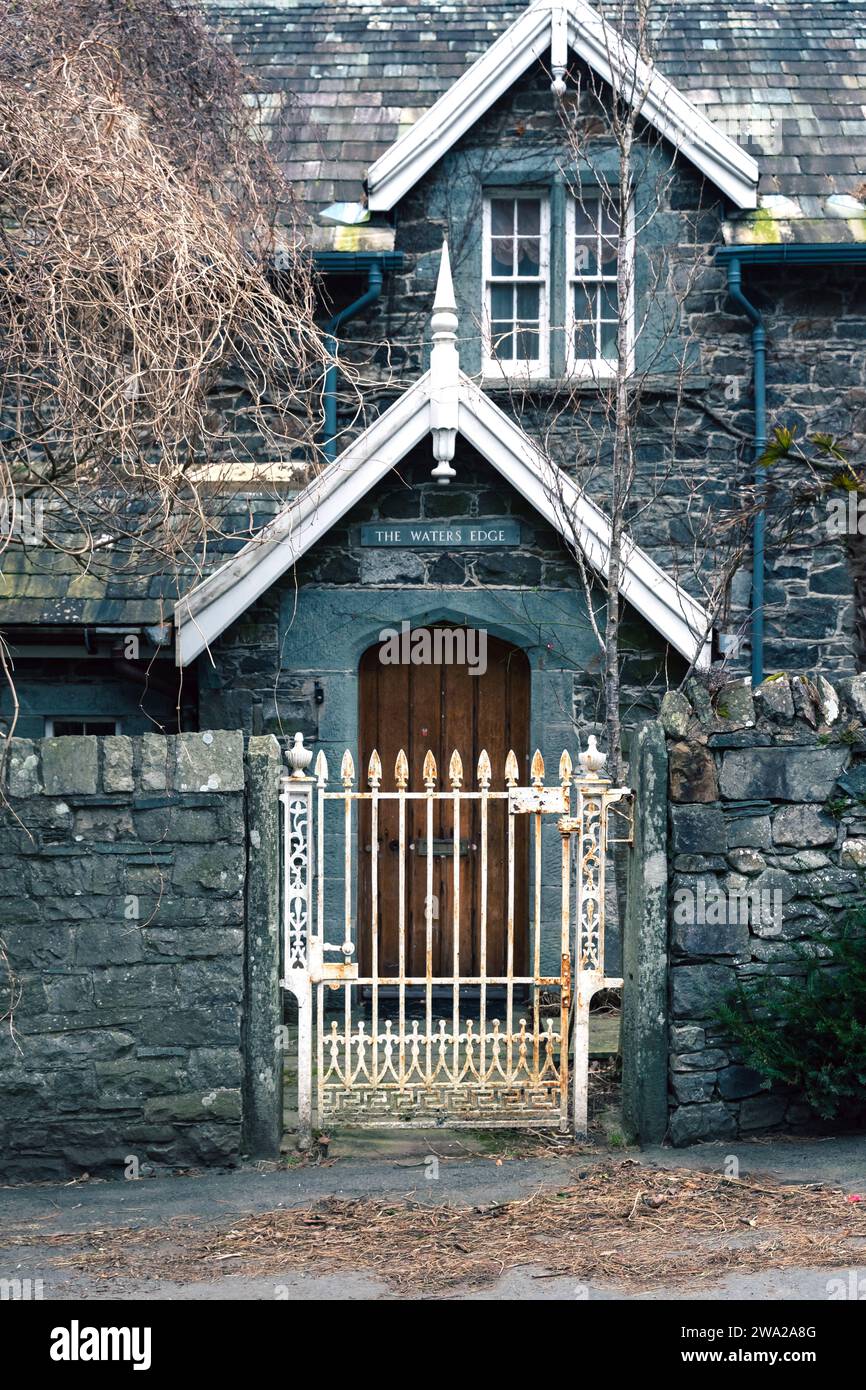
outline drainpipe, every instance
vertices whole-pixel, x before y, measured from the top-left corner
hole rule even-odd
[[[337,393],[338,371],[336,359],[337,347],[336,334],[343,325],[380,297],[383,281],[383,269],[380,260],[374,260],[369,263],[366,292],[330,319],[325,328],[325,340],[329,353],[333,359],[326,372],[324,390],[325,432],[323,446],[325,457],[329,462],[335,460],[337,453]]]
[[[757,461],[762,457],[767,443],[766,427],[766,332],[761,314],[746,297],[741,288],[742,279],[740,259],[732,255],[727,265],[729,295],[745,313],[751,322],[754,369],[754,448],[756,493],[761,504],[753,522],[753,561],[751,639],[751,660],[753,688],[757,687],[764,679],[764,578],[765,556],[765,513],[763,504],[766,479],[765,470],[757,466]]]

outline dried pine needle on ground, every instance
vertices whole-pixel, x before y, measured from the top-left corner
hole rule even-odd
[[[68,1235],[19,1237],[17,1244],[56,1247],[55,1264],[85,1273],[193,1283],[229,1272],[235,1277],[278,1275],[290,1269],[370,1271],[387,1280],[397,1293],[444,1292],[457,1287],[488,1284],[515,1266],[534,1266],[552,1274],[601,1280],[633,1289],[721,1276],[733,1268],[742,1273],[795,1266],[848,1265],[862,1257],[866,1235],[866,1204],[850,1202],[844,1192],[821,1185],[784,1186],[773,1181],[739,1181],[711,1173],[658,1171],[627,1160],[589,1168],[573,1186],[500,1204],[470,1207],[414,1201],[327,1198],[307,1207],[258,1214],[221,1227],[174,1223],[164,1229],[118,1230]]]

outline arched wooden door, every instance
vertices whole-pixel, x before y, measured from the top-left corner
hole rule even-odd
[[[487,635],[487,671],[475,676],[466,664],[382,665],[378,643],[365,652],[359,665],[361,777],[365,775],[371,753],[377,748],[383,767],[382,791],[394,791],[394,764],[401,747],[409,758],[409,789],[423,789],[422,763],[429,748],[436,758],[440,790],[446,788],[451,751],[459,751],[464,767],[464,789],[477,789],[476,768],[482,748],[489,752],[495,785],[503,786],[503,770],[509,748],[517,755],[521,783],[529,782],[530,666],[521,649]],[[479,815],[477,802],[463,802],[461,814],[460,971],[463,976],[481,973]],[[507,811],[504,801],[491,803],[488,842],[486,975],[505,975],[507,943]],[[383,800],[379,810],[379,975],[398,975],[398,922],[399,910],[397,801]],[[453,865],[453,809],[445,801],[437,802],[434,833],[433,975],[451,974],[454,939]],[[423,800],[410,801],[407,829],[410,867],[406,876],[407,974],[417,976],[425,973],[426,812]],[[528,817],[516,817],[514,974],[525,974],[528,956]],[[370,973],[371,920],[370,855],[371,825],[369,803],[362,803],[359,819],[360,875],[358,902],[359,965],[362,975]]]

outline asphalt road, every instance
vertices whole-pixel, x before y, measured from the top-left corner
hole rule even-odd
[[[162,1227],[177,1221],[223,1222],[261,1212],[304,1205],[326,1196],[406,1198],[460,1204],[501,1202],[564,1186],[594,1163],[628,1156],[662,1168],[728,1172],[731,1156],[738,1160],[740,1177],[769,1176],[786,1183],[821,1182],[866,1195],[866,1137],[702,1145],[686,1150],[662,1149],[569,1154],[497,1161],[493,1157],[441,1159],[436,1180],[428,1180],[424,1156],[337,1159],[328,1165],[261,1171],[251,1167],[231,1172],[107,1182],[90,1181],[0,1189],[0,1278],[41,1279],[45,1299],[293,1300],[390,1299],[395,1296],[387,1283],[364,1270],[326,1274],[294,1269],[277,1278],[224,1277],[181,1286],[165,1281],[100,1278],[98,1270],[85,1275],[50,1264],[57,1251],[38,1244],[18,1247],[3,1242],[16,1233],[33,1237],[119,1228]],[[840,1270],[809,1268],[725,1276],[687,1287],[661,1287],[626,1295],[636,1299],[828,1299],[828,1281],[840,1278]],[[616,1286],[601,1282],[579,1285],[572,1278],[548,1277],[543,1269],[510,1270],[494,1285],[447,1294],[450,1298],[482,1300],[616,1299],[625,1296]]]

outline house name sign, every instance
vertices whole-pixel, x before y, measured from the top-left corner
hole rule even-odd
[[[387,522],[366,524],[361,527],[361,545],[372,547],[433,548],[459,548],[470,549],[519,545],[521,540],[520,522],[513,519],[457,519],[424,522]]]

